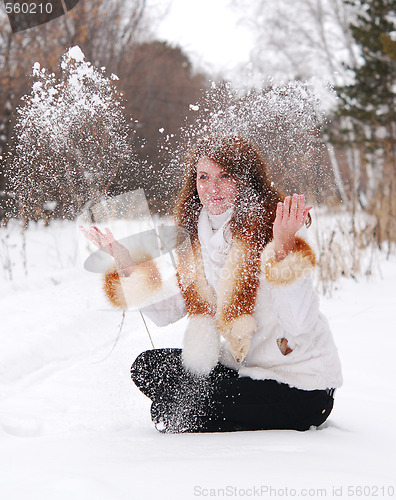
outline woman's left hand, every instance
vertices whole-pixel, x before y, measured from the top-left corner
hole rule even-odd
[[[300,195],[294,194],[293,197],[286,196],[283,203],[279,202],[277,205],[276,217],[273,226],[273,239],[275,246],[275,252],[277,260],[281,260],[289,253],[293,250],[295,243],[295,233],[304,225],[308,215],[309,210],[311,210],[312,206],[306,207],[304,195]]]

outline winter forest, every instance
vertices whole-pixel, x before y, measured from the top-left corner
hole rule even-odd
[[[184,47],[159,37],[157,31],[173,0],[82,0],[66,14],[39,26],[17,32],[11,30],[6,10],[0,9],[0,497],[14,500],[25,498],[94,500],[187,499],[202,496],[301,497],[396,497],[393,467],[395,440],[394,310],[396,269],[396,0],[229,0],[226,6],[251,33],[255,43],[248,63],[236,65],[229,73],[197,63]],[[308,236],[317,256],[314,281],[336,342],[343,367],[344,386],[338,390],[332,415],[322,427],[302,433],[291,431],[267,431],[196,435],[160,435],[151,426],[148,401],[130,384],[129,371],[132,360],[145,349],[181,346],[184,320],[160,329],[138,310],[119,311],[111,307],[102,293],[102,263],[94,264],[94,251],[78,230],[79,224],[109,224],[119,238],[129,237],[137,219],[144,217],[150,228],[172,220],[175,197],[181,186],[185,151],[203,136],[234,133],[254,141],[266,159],[272,183],[286,195],[303,192],[313,210]]]

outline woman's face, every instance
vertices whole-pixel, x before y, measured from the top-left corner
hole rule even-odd
[[[202,204],[208,212],[214,215],[220,215],[233,205],[236,199],[237,191],[236,181],[219,165],[208,157],[201,157],[197,163],[197,177],[196,184],[199,197]]]

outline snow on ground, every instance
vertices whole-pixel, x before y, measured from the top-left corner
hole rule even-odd
[[[334,411],[322,428],[302,433],[294,431],[271,431],[194,435],[162,435],[153,428],[149,415],[149,401],[131,384],[128,370],[136,355],[151,346],[138,312],[128,312],[117,342],[122,313],[107,305],[100,288],[100,276],[85,271],[78,256],[74,223],[58,222],[50,226],[32,225],[26,235],[26,277],[24,272],[21,233],[16,223],[0,230],[1,266],[9,254],[13,279],[0,267],[1,317],[0,332],[0,498],[10,500],[85,500],[186,499],[204,497],[253,497],[257,498],[288,497],[396,497],[396,482],[394,470],[395,430],[394,417],[396,409],[394,382],[396,260],[382,258],[379,273],[367,280],[341,282],[331,298],[322,298],[322,310],[329,318],[343,364],[344,386],[336,392]],[[185,321],[160,329],[147,320],[156,347],[180,346]]]

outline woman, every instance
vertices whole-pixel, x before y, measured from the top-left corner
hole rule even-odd
[[[159,325],[173,322],[188,314],[189,322],[185,333],[183,349],[160,349],[143,352],[131,367],[132,379],[141,391],[152,400],[151,415],[157,429],[166,432],[206,432],[267,429],[286,429],[305,430],[323,423],[332,411],[334,389],[342,384],[340,363],[328,324],[318,308],[318,297],[313,288],[311,273],[315,264],[315,256],[308,244],[296,233],[311,222],[304,195],[282,196],[268,180],[265,160],[253,144],[242,136],[221,136],[200,140],[187,157],[185,178],[177,199],[175,211],[176,224],[188,233],[191,245],[187,249],[179,248],[177,271],[179,295],[145,308],[145,312]],[[118,270],[105,275],[105,291],[115,305],[125,307],[131,291],[140,283],[142,275],[146,276],[146,289],[160,289],[162,285],[159,271],[146,263],[136,267],[127,250],[116,242],[108,230],[104,234],[92,227],[87,237],[114,256]]]

